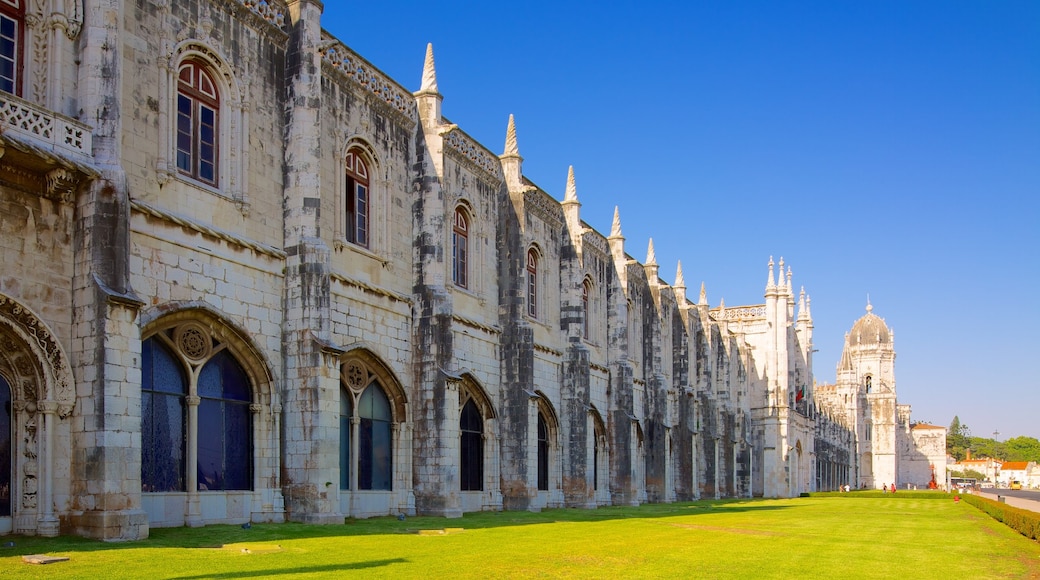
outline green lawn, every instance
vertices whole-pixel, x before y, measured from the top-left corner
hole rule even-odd
[[[634,577],[765,578],[1040,578],[1040,545],[1014,532],[963,502],[905,497],[857,497],[842,496],[771,500],[708,502],[590,510],[549,510],[539,513],[516,512],[469,514],[461,519],[425,518],[379,518],[323,527],[298,525],[213,526],[199,529],[154,529],[146,542],[112,544],[73,538],[42,539],[19,537],[0,538],[0,546],[11,540],[15,547],[0,547],[0,578],[242,578],[291,576],[295,578],[364,577],[430,577],[475,578],[559,577],[598,578]],[[71,561],[40,566],[22,563],[25,553],[71,557]]]

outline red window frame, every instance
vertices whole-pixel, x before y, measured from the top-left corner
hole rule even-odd
[[[366,248],[370,246],[371,232],[371,192],[368,165],[359,150],[352,150],[347,153],[345,160],[346,189],[345,212],[345,236],[349,242]]]
[[[178,73],[176,139],[176,162],[179,172],[196,180],[217,187],[219,180],[219,123],[220,97],[213,77],[202,62],[188,60],[181,64]]]
[[[463,208],[456,208],[453,221],[452,247],[453,251],[452,260],[452,271],[453,283],[462,288],[468,288],[468,242],[469,220]]]
[[[24,43],[25,29],[24,20],[25,6],[21,0],[0,0],[0,22],[5,19],[11,22],[10,36],[3,34],[4,25],[0,24],[0,90],[21,96],[22,92],[22,83],[24,68]],[[3,61],[10,62],[10,78],[3,76]]]
[[[528,315],[533,318],[537,318],[538,314],[537,301],[537,284],[538,262],[538,255],[534,249],[530,249],[527,254],[526,266],[528,286],[527,298],[528,308]]]

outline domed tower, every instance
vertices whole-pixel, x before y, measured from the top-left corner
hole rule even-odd
[[[866,314],[856,321],[848,335],[837,371],[837,390],[846,396],[848,417],[855,427],[857,480],[860,487],[876,488],[897,483],[897,422],[896,385],[894,371],[894,335],[883,319],[874,314],[868,299]]]

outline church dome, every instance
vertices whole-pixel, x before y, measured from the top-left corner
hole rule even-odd
[[[849,336],[849,344],[852,346],[868,346],[884,344],[888,344],[892,341],[889,329],[883,319],[872,313],[872,305],[868,304],[866,308],[867,312],[864,316],[857,320],[852,329]]]

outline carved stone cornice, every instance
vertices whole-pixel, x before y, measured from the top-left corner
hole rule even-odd
[[[494,183],[501,183],[503,179],[500,160],[488,150],[464,133],[461,129],[453,125],[442,135],[446,146],[445,152],[454,157],[463,161],[479,170],[478,175]]]
[[[413,96],[406,90],[361,57],[349,49],[340,41],[329,35],[323,33],[322,42],[319,49],[324,65],[337,72],[339,76],[352,82],[387,106],[389,110],[406,119],[414,126],[418,121],[418,113]]]
[[[525,209],[537,216],[556,229],[562,228],[565,222],[562,205],[546,193],[539,190],[530,190],[524,193],[524,201]]]

